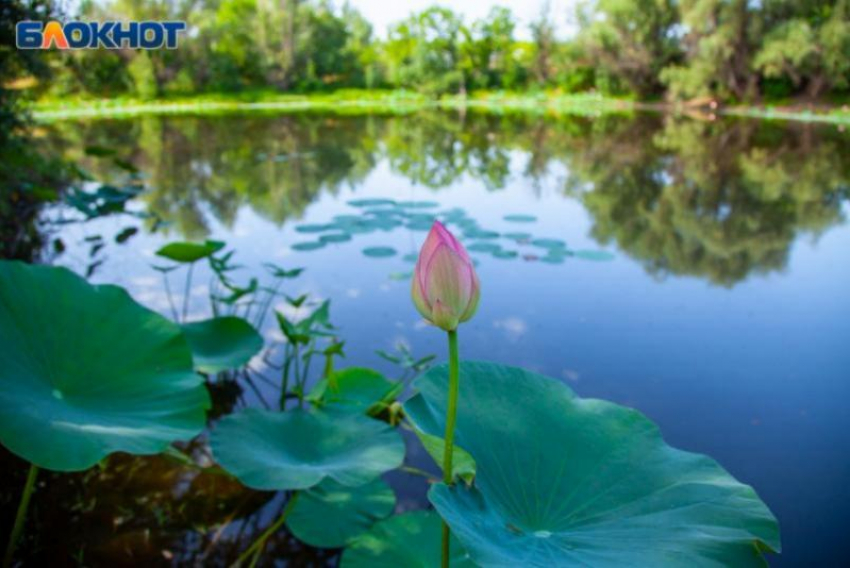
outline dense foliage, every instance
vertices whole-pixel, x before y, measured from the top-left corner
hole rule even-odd
[[[339,8],[326,0],[86,0],[79,5],[79,17],[90,20],[131,19],[137,20],[178,19],[189,23],[178,50],[81,50],[52,56],[53,77],[40,87],[54,96],[130,96],[143,99],[204,93],[268,90],[274,92],[309,92],[342,88],[404,88],[435,95],[483,90],[557,89],[568,92],[598,91],[609,95],[693,100],[710,97],[744,102],[800,96],[809,99],[845,94],[850,84],[850,0],[766,0],[762,2],[706,0],[584,0],[572,16],[579,30],[570,36],[553,26],[554,16],[548,8],[523,31],[511,11],[495,6],[487,16],[470,23],[447,7],[431,7],[393,25],[383,36],[350,4]],[[37,0],[16,0],[23,8]]]

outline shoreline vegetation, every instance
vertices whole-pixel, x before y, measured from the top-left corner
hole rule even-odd
[[[701,120],[713,120],[720,116],[733,116],[773,120],[850,124],[850,105],[807,104],[794,102],[757,105],[725,105],[711,99],[672,103],[639,101],[627,98],[614,98],[595,93],[568,94],[545,91],[533,93],[488,92],[476,93],[469,96],[447,95],[437,98],[410,91],[346,89],[331,93],[286,94],[264,91],[258,91],[161,98],[149,100],[122,97],[105,99],[45,99],[25,105],[36,122],[84,119],[114,119],[153,115],[197,115],[258,112],[287,114],[301,112],[327,112],[337,114],[408,114],[430,109],[506,113],[553,114],[593,116],[639,112],[655,112],[677,114]]]

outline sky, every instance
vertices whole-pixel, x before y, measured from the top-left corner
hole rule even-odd
[[[455,0],[451,1],[419,0],[349,0],[350,4],[356,8],[373,24],[375,33],[380,38],[385,37],[388,26],[414,13],[435,5],[448,7],[457,13],[463,14],[467,23],[487,15],[492,7],[499,6],[509,8],[517,20],[517,24],[515,36],[519,39],[530,39],[528,25],[539,17],[547,0]],[[550,12],[560,36],[568,34],[571,27],[569,21],[574,11],[576,0],[549,0]]]
[[[549,11],[559,37],[563,37],[575,31],[573,19],[575,7],[579,0],[402,0],[348,0],[349,4],[357,8],[372,25],[377,38],[384,39],[390,25],[404,19],[414,12],[418,12],[435,5],[451,8],[455,12],[463,15],[467,23],[486,16],[493,7],[498,6],[509,8],[513,13],[517,23],[515,33],[516,38],[522,40],[530,39],[529,24],[538,19],[545,6],[549,4]],[[58,0],[58,4],[68,13],[75,13],[79,7],[81,0]],[[333,5],[340,8],[345,0],[334,0]]]

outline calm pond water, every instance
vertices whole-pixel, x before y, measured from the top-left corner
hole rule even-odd
[[[422,324],[409,299],[408,273],[433,215],[448,217],[478,260],[483,292],[479,314],[460,330],[461,355],[524,366],[565,381],[582,396],[604,398],[639,409],[659,424],[670,445],[712,456],[741,481],[751,484],[780,520],[784,552],[770,560],[774,566],[837,566],[850,564],[850,411],[850,294],[850,226],[850,134],[831,126],[660,117],[545,117],[435,113],[404,117],[301,115],[155,118],[56,124],[44,127],[45,141],[79,160],[97,179],[122,183],[123,175],[110,159],[83,156],[88,145],[115,149],[117,157],[138,167],[149,189],[127,206],[158,218],[114,215],[82,223],[60,223],[80,216],[62,207],[45,211],[43,230],[63,243],[64,253],[48,246],[42,256],[100,281],[124,285],[137,300],[168,315],[170,308],[154,251],[169,240],[215,238],[234,250],[238,282],[269,281],[264,262],[307,269],[284,290],[331,301],[331,315],[345,341],[346,365],[369,365],[396,377],[400,369],[375,353],[405,345],[417,356],[445,354],[444,335]],[[195,472],[164,459],[113,457],[102,467],[80,475],[43,476],[24,554],[51,564],[205,562],[223,565],[280,511],[280,496],[246,492],[223,477]],[[216,413],[276,400],[275,369],[259,359],[252,367],[272,380],[215,386]],[[296,564],[335,562],[333,553],[304,550],[282,536],[270,542],[265,558],[290,559]],[[391,474],[401,510],[425,507],[425,481],[408,475]],[[2,507],[9,512],[23,482],[23,465],[4,451]],[[191,286],[190,319],[208,317],[209,272],[197,269]],[[183,272],[168,274],[175,302],[182,303]],[[271,317],[263,328],[269,344],[283,340]],[[426,455],[415,454],[409,463],[436,472]],[[200,462],[207,460],[203,438],[189,448]],[[118,244],[114,237],[130,226],[140,231]],[[388,213],[381,199],[392,199],[404,214]]]

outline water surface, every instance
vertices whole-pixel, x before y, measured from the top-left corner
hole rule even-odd
[[[60,255],[49,245],[42,255],[101,281],[126,286],[137,300],[168,315],[170,311],[154,251],[169,240],[214,238],[226,241],[241,266],[237,280],[269,280],[262,263],[307,268],[286,292],[331,300],[332,318],[345,342],[346,365],[369,365],[397,377],[399,370],[374,352],[405,345],[417,355],[445,354],[444,336],[421,322],[409,299],[410,255],[417,253],[432,215],[448,219],[475,256],[484,290],[479,314],[460,330],[462,356],[524,366],[562,380],[582,396],[604,398],[640,409],[658,424],[671,445],[713,456],[739,480],[752,485],[780,520],[784,552],[770,560],[775,566],[837,566],[850,562],[846,536],[850,523],[850,349],[849,262],[850,134],[825,126],[651,116],[574,118],[432,113],[404,117],[307,115],[158,118],[55,124],[45,128],[46,141],[83,162],[95,178],[120,184],[125,174],[108,159],[84,156],[86,145],[110,148],[142,172],[147,190],[128,207],[150,217],[115,215],[82,223],[55,224],[79,216],[65,208],[49,209],[45,229],[66,248]],[[26,545],[32,557],[66,564],[75,561],[224,562],[280,509],[280,498],[247,493],[226,479],[189,472],[163,459],[114,458],[106,467],[77,476],[52,476],[35,504],[42,536]],[[276,400],[274,369],[257,360],[253,365],[272,381],[216,387],[217,412]],[[400,510],[426,507],[423,481],[393,473]],[[197,270],[191,289],[190,318],[208,317],[209,272]],[[321,563],[333,554],[305,551],[283,538],[271,543],[269,556]],[[3,506],[15,499],[23,468],[5,475]],[[283,339],[270,317],[263,330],[269,344]],[[182,302],[182,274],[171,273],[174,301]],[[113,237],[129,226],[141,230],[120,245]],[[357,229],[354,217],[390,220]],[[412,464],[434,470],[425,455],[414,455]],[[204,459],[203,440],[197,441],[196,458]],[[235,518],[221,534],[216,527]],[[92,550],[77,550],[84,539]]]

